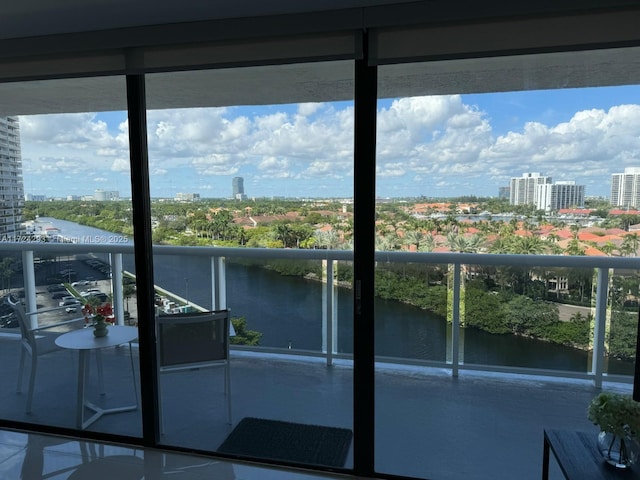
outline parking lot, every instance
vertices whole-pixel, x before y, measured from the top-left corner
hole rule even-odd
[[[34,263],[36,282],[36,301],[37,309],[44,312],[38,314],[38,325],[43,326],[65,321],[82,318],[82,308],[89,293],[98,297],[101,302],[111,301],[110,265],[105,260],[89,255],[49,258],[39,258]],[[0,306],[0,329],[17,329],[18,325],[12,314],[11,308],[3,302]],[[7,292],[14,298],[24,298],[24,291],[22,287],[21,274],[17,274],[14,280],[14,287]],[[68,290],[62,283],[71,284],[72,288]],[[70,328],[77,328],[77,324],[71,324]]]

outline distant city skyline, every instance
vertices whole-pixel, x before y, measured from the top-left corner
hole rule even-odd
[[[525,171],[544,172],[557,181],[575,181],[591,197],[610,197],[611,176],[629,167],[640,167],[640,86],[594,88],[382,99],[378,106],[377,197],[420,197],[441,198],[465,195],[495,197],[511,178]],[[242,177],[251,198],[344,198],[353,197],[353,104],[349,102],[148,111],[150,182],[152,198],[173,198],[180,192],[196,192],[203,198],[228,198],[233,177]],[[124,199],[131,196],[126,112],[20,116],[24,187],[25,193],[65,198],[69,195],[85,195],[98,188],[119,192]]]

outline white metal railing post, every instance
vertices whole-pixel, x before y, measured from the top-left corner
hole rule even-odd
[[[608,268],[597,268],[598,275],[596,295],[596,302],[594,326],[594,337],[592,363],[592,373],[594,376],[594,386],[597,388],[602,388],[604,365],[605,345],[606,321],[606,315],[608,295],[609,273]]]
[[[454,269],[453,284],[452,326],[451,348],[452,354],[452,376],[457,378],[459,371],[459,356],[460,320],[460,304],[461,282],[461,264],[457,263],[453,265]]]
[[[113,297],[113,313],[118,325],[125,325],[124,319],[123,290],[123,274],[122,253],[115,253],[110,255],[112,278],[111,278]]]
[[[34,255],[33,250],[24,250],[22,253],[22,259],[23,277],[25,296],[25,310],[28,312],[35,312],[37,308],[35,280]],[[38,316],[35,314],[30,316],[30,325],[32,329],[38,327]]]
[[[331,327],[329,332],[331,335],[332,343],[332,347],[331,351],[332,355],[337,352],[338,348],[338,281],[338,260],[332,260],[333,266],[333,273],[331,285],[332,306],[331,315]]]
[[[226,289],[226,270],[225,257],[211,257],[211,273],[212,295],[212,310],[219,310],[227,308]]]
[[[322,259],[322,350],[326,355],[326,362],[328,366],[332,365],[337,337],[337,287],[335,279],[335,269],[338,263],[334,260],[328,259]]]

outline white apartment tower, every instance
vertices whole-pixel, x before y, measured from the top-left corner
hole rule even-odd
[[[584,207],[584,199],[585,185],[578,185],[573,181],[560,181],[553,184],[541,184],[537,186],[537,209],[549,212],[571,207]]]
[[[537,204],[537,198],[538,192],[537,187],[538,185],[551,184],[553,180],[548,176],[543,176],[539,173],[523,173],[522,177],[512,177],[510,183],[510,205],[516,205]]]
[[[0,240],[14,240],[24,232],[21,226],[23,220],[24,192],[22,173],[21,153],[18,117],[0,117]]]
[[[200,201],[200,194],[196,193],[186,193],[178,192],[174,198],[175,201],[184,202],[195,202]]]
[[[94,197],[93,195],[94,200],[99,201],[105,201],[118,200],[119,198],[119,192],[117,191],[108,191],[100,189],[96,189],[94,192]]]
[[[636,208],[640,207],[640,167],[629,167],[624,169],[624,173],[617,173],[612,175],[610,203],[614,206],[623,207],[632,207]]]

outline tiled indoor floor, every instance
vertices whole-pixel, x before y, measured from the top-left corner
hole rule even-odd
[[[181,480],[225,480],[246,479],[319,480],[328,477],[294,470],[278,469],[222,461],[214,458],[167,452],[153,449],[131,448],[126,446],[96,443],[63,437],[20,432],[8,430],[0,430],[0,477],[4,480],[42,480],[46,479],[63,480],[152,480],[156,479]]]

